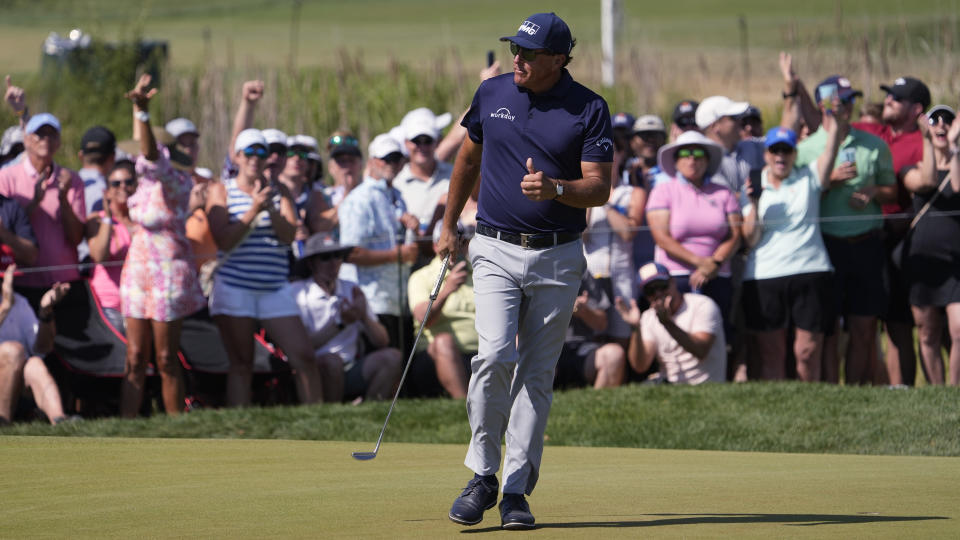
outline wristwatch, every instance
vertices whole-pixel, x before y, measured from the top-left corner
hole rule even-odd
[[[146,111],[138,111],[136,115],[137,118],[140,122],[145,123],[149,121],[150,120],[150,116],[148,112]]]
[[[554,198],[555,199],[563,195],[564,191],[564,187],[558,179],[555,185],[555,190],[556,194]]]

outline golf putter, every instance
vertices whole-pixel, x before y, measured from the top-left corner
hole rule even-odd
[[[395,406],[406,377],[412,363],[416,348],[430,314],[434,301],[438,295],[442,283],[447,270],[450,257],[449,252],[443,260],[441,271],[429,299],[424,316],[417,333],[410,352],[407,363],[404,369],[395,394],[374,449],[372,452],[365,452],[357,451],[352,453],[353,458],[361,461],[372,460],[377,456],[386,428],[393,410]]]

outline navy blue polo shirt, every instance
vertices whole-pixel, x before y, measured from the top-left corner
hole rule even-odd
[[[25,210],[14,200],[0,194],[0,223],[6,229],[14,234],[35,244],[37,243]]]
[[[522,193],[520,183],[527,173],[526,160],[531,157],[535,168],[553,179],[576,180],[582,178],[581,162],[613,162],[612,130],[608,107],[603,98],[573,80],[565,68],[557,84],[545,93],[535,94],[514,84],[512,72],[488,79],[481,84],[462,123],[472,141],[482,145],[481,182],[478,206],[478,221],[501,230],[518,233],[549,232],[582,232],[585,228],[585,209],[579,209],[554,201],[531,201]]]

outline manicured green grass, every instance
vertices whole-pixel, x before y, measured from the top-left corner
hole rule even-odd
[[[386,443],[374,461],[353,461],[349,453],[367,446],[351,442],[52,438],[9,437],[0,440],[0,538],[448,538],[466,533],[515,534],[499,530],[499,514],[492,508],[479,526],[464,528],[447,521],[447,510],[471,474],[462,465],[464,446]],[[546,448],[539,484],[529,499],[539,527],[528,534],[540,538],[808,538],[813,539],[956,538],[960,516],[956,487],[960,479],[960,458],[746,453],[595,448]]]
[[[931,387],[903,390],[781,383],[752,383],[739,385],[713,385],[697,387],[635,385],[605,391],[579,390],[556,393],[546,435],[548,446],[627,447],[742,451],[949,456],[960,456],[960,389]],[[355,407],[350,405],[204,410],[173,418],[162,415],[138,420],[103,419],[53,427],[38,423],[12,425],[0,434],[114,437],[246,438],[356,441],[372,449],[386,414],[389,403],[367,403]],[[384,437],[384,445],[400,442],[465,444],[469,437],[464,401],[440,400],[400,400]]]

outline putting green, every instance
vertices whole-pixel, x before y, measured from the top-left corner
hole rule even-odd
[[[463,446],[385,443],[376,459],[362,463],[349,457],[352,451],[373,449],[371,443],[241,440],[123,439],[0,437],[0,538],[76,537],[371,538],[446,537],[475,532],[501,533],[496,509],[487,512],[485,521],[474,528],[458,527],[445,517],[450,504],[471,474],[462,466]],[[740,453],[600,448],[547,447],[539,488],[529,499],[539,527],[530,534],[544,538],[644,537],[815,538],[956,538],[960,529],[960,458]]]

